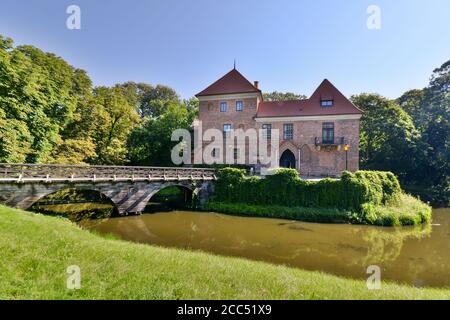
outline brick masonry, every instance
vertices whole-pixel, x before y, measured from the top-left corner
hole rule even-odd
[[[207,129],[214,128],[223,131],[223,124],[231,124],[233,129],[241,128],[245,130],[252,128],[261,129],[263,124],[272,124],[272,129],[278,129],[280,137],[278,160],[284,151],[288,149],[294,154],[296,161],[296,167],[302,175],[311,176],[339,176],[346,167],[346,153],[342,145],[330,146],[316,146],[315,141],[316,137],[322,138],[322,123],[327,122],[334,122],[334,138],[344,137],[345,141],[350,147],[347,156],[347,170],[352,171],[357,171],[359,167],[359,119],[351,119],[292,121],[287,120],[260,122],[256,122],[257,108],[260,101],[260,95],[254,93],[254,97],[239,98],[232,95],[212,98],[201,97],[199,111],[199,120],[202,126],[203,134]],[[293,123],[293,140],[283,141],[283,123]],[[228,112],[220,112],[220,102],[228,102]],[[245,164],[249,164],[249,147],[247,141],[245,147]],[[236,101],[243,101],[244,106],[243,111],[236,111]],[[211,142],[203,142],[203,147],[207,146]]]

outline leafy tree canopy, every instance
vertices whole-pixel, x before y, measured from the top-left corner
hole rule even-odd
[[[305,99],[308,97],[307,96],[290,92],[284,92],[286,93],[275,91],[271,92],[262,94],[265,101],[279,101],[298,100]]]
[[[400,177],[404,177],[414,164],[407,160],[410,155],[415,150],[419,135],[410,116],[399,106],[394,102],[377,94],[360,94],[351,97],[352,102],[364,111],[361,121],[360,148],[360,154],[361,166],[364,168],[386,170],[396,172]]]
[[[176,91],[169,87],[159,84],[154,86],[144,83],[126,82],[115,86],[122,89],[130,104],[135,107],[136,111],[140,114],[141,117],[158,117],[163,113],[167,106],[167,102],[180,102],[180,99]]]
[[[172,132],[177,129],[190,129],[195,113],[191,112],[186,106],[172,101],[168,103],[164,113],[157,118],[146,118],[141,127],[137,127],[132,133],[128,141],[128,147],[130,151],[130,155],[131,163],[137,165],[164,165],[169,166],[173,165],[171,159],[171,150],[178,142],[171,141]]]

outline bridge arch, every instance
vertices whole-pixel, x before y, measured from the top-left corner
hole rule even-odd
[[[100,192],[112,201],[116,206],[120,214],[142,212],[149,199],[161,189],[173,185],[182,187],[202,196],[203,200],[207,198],[212,189],[208,187],[216,178],[214,169],[200,168],[190,168],[176,167],[172,168],[156,167],[97,166],[65,165],[12,164],[11,164],[0,164],[0,203],[19,208],[26,209],[41,198],[58,191],[69,188],[80,189],[88,189]]]
[[[63,185],[60,184],[56,185],[48,185],[47,188],[32,188],[34,192],[30,192],[29,194],[25,196],[15,206],[25,210],[30,209],[34,205],[43,199],[51,195],[62,191],[71,189],[80,191],[82,190],[95,192],[101,195],[106,199],[117,209],[117,205],[109,196],[105,191],[94,186],[81,186],[73,185],[75,186],[67,185]],[[14,201],[14,199],[11,200]]]
[[[106,183],[72,183],[74,184],[61,183],[18,184],[14,183],[7,185],[8,193],[4,193],[4,200],[0,201],[7,205],[26,210],[41,199],[56,192],[67,189],[91,190],[101,193],[115,205],[119,214],[124,215],[131,213],[138,213],[143,212],[148,202],[155,194],[164,189],[171,186],[176,186],[189,191],[189,194],[197,195],[204,198],[210,194],[209,182],[203,182],[197,186],[188,181],[182,182],[133,182]]]
[[[33,203],[29,204],[27,209],[31,209],[40,202],[44,200],[48,197],[67,190],[67,191],[72,190],[79,195],[83,192],[91,193],[93,199],[86,199],[86,197],[79,202],[81,203],[96,202],[111,205],[111,216],[116,216],[118,213],[118,209],[116,204],[103,192],[94,188],[66,186],[58,190],[54,190],[50,191],[45,194],[41,194],[40,198],[36,199],[32,199],[35,201]],[[54,204],[66,204],[66,199],[59,199],[50,201]],[[67,203],[70,204],[77,203],[77,200],[73,199],[67,199]],[[98,199],[93,198],[95,193],[99,196]]]
[[[128,212],[143,212],[145,208],[152,198],[159,192],[167,188],[175,186],[189,192],[190,195],[194,194],[195,188],[192,184],[192,182],[180,182],[174,181],[172,182],[165,182],[140,185],[139,184],[130,191],[132,201],[127,201],[123,203],[119,203],[119,211],[127,213]]]
[[[186,184],[174,183],[165,183],[163,184],[151,192],[149,200],[150,199],[151,201],[151,198],[161,191],[168,188],[173,187],[177,187],[182,190],[186,190],[194,194],[194,193],[196,189],[194,186]]]
[[[150,204],[155,204],[158,209],[167,209],[166,207],[174,208],[172,206],[178,207],[182,203],[187,204],[192,202],[197,189],[194,185],[175,183],[165,183],[152,191],[149,196],[148,200],[145,204],[146,207]],[[176,193],[172,193],[168,195],[162,192],[165,192],[163,191],[174,187],[179,191]]]

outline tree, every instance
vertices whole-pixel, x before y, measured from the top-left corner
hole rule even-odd
[[[15,119],[7,119],[4,110],[0,109],[0,162],[21,163],[26,162],[26,157],[31,151],[31,145],[32,137],[25,122]]]
[[[430,162],[435,170],[433,175],[434,185],[439,186],[442,191],[441,198],[445,205],[449,205],[450,201],[450,122],[450,59],[440,67],[434,70],[429,85],[425,90],[423,105],[433,116],[424,131],[424,139],[430,146]],[[445,197],[447,200],[445,204]]]
[[[51,151],[58,138],[60,130],[71,120],[73,110],[75,109],[75,100],[72,94],[72,88],[73,70],[75,69],[62,59],[50,53],[46,53],[32,46],[19,46],[15,50],[18,54],[21,53],[30,60],[30,76],[33,80],[34,86],[34,90],[29,90],[25,86],[23,93],[27,103],[29,103],[31,111],[28,115],[28,126],[31,132],[34,137],[33,146],[35,153],[30,155],[26,160],[30,162],[48,162],[48,158]]]
[[[21,99],[20,94],[15,87],[26,80],[21,78],[21,74],[26,67],[27,60],[21,54],[15,61],[11,61],[13,45],[12,39],[4,37],[0,35],[0,162],[25,162],[27,157],[32,151],[31,146],[33,139],[27,125],[25,108],[20,108],[20,103]]]
[[[199,105],[199,100],[195,97],[188,99],[183,101],[183,104],[186,108],[188,112],[188,116],[192,123],[193,120],[198,117]]]
[[[417,143],[419,136],[410,116],[394,102],[377,94],[359,94],[351,97],[352,102],[364,111],[361,121],[360,148],[360,155],[361,167],[366,169],[394,171],[402,180],[415,169],[415,163],[410,161],[411,154],[415,154],[417,150]]]
[[[58,137],[48,159],[46,163],[67,164],[86,164],[89,159],[94,159],[98,156],[95,151],[95,145],[91,139],[64,139],[64,140],[60,137]]]
[[[139,115],[143,118],[158,118],[170,108],[172,103],[182,104],[175,90],[163,85],[152,86],[148,84],[129,82],[117,85],[113,88],[103,87],[93,88],[91,80],[84,70],[74,68],[61,58],[29,45],[14,47],[12,39],[0,36],[0,162],[56,163],[124,164],[128,153],[126,142],[130,133],[139,123]],[[191,119],[196,115],[196,100],[186,102],[187,117]]]
[[[265,93],[264,92],[263,97],[265,101],[281,101],[296,100],[300,100],[305,99],[308,97],[307,96],[290,92],[284,92],[286,93],[275,91],[274,91],[270,93]]]
[[[448,206],[450,201],[450,106],[450,59],[440,67],[435,69],[430,79],[430,83],[426,88],[419,90],[411,90],[402,95],[398,100],[403,109],[411,115],[416,126],[421,133],[420,146],[421,152],[415,154],[411,160],[417,164],[418,170],[411,177],[419,190],[425,190],[419,193],[427,200],[431,200],[435,205],[441,205]]]
[[[72,94],[74,70],[67,62],[51,53],[46,53],[32,46],[27,45],[17,47],[16,50],[22,53],[31,60],[34,70],[39,77],[36,82],[39,86],[35,96],[31,96],[38,101],[41,101],[46,115],[56,124],[62,126],[66,124],[71,118],[72,113],[75,108],[76,99]]]
[[[178,142],[171,141],[172,132],[177,129],[190,129],[195,113],[191,112],[186,106],[172,101],[167,103],[164,113],[156,118],[146,118],[141,126],[136,128],[132,132],[128,141],[129,157],[133,165],[150,165],[173,166],[171,159],[171,150]]]
[[[97,158],[96,149],[94,142],[94,136],[97,129],[97,117],[100,113],[101,106],[96,104],[92,93],[92,82],[86,72],[80,69],[75,69],[73,75],[73,84],[71,94],[76,99],[75,107],[72,113],[71,120],[61,131],[60,136],[56,140],[47,162],[52,163],[77,164],[85,164]]]
[[[98,87],[94,89],[94,95],[96,115],[95,119],[96,129],[94,136],[94,142],[96,146],[96,150],[97,158],[92,160],[93,163],[100,164],[124,164],[127,155],[126,142],[129,134],[138,123],[139,118],[133,107],[128,102],[125,96],[120,88]]]
[[[25,52],[13,47],[12,40],[1,37],[2,45],[0,49],[1,62],[0,77],[0,107],[3,111],[3,117],[10,125],[14,123],[20,128],[26,128],[25,136],[27,137],[27,148],[21,150],[11,149],[12,146],[19,146],[20,144],[13,140],[20,136],[9,130],[2,130],[6,134],[2,138],[3,142],[9,141],[8,146],[2,146],[2,153],[6,161],[16,161],[19,159],[33,162],[38,160],[44,158],[50,149],[52,140],[57,129],[57,125],[51,121],[50,117],[45,113],[49,111],[49,99],[45,94],[43,89],[49,81],[45,74],[42,67],[34,64],[32,60]],[[17,158],[12,155],[16,152],[20,153]]]
[[[420,89],[414,89],[406,92],[399,98],[395,101],[411,116],[416,127],[420,132],[424,125],[430,121],[430,115],[427,111],[423,109],[424,94],[424,90]]]
[[[136,110],[142,118],[147,117],[157,117],[161,115],[167,107],[168,102],[175,102],[179,103],[180,99],[176,91],[169,87],[159,84],[154,87],[152,85],[144,83],[126,82],[126,83],[115,85],[122,90],[128,101]]]
[[[86,96],[92,89],[91,83],[84,71],[75,69],[62,59],[31,46],[21,46],[14,48],[12,40],[0,36],[0,110],[0,118],[2,123],[0,141],[0,160],[7,162],[56,162],[64,159],[57,151],[66,143],[64,133],[71,123],[79,102],[85,100]],[[70,145],[79,140],[78,136],[72,138]],[[73,154],[77,148],[72,148],[73,159],[81,157]],[[84,95],[78,95],[76,91],[82,88]],[[80,150],[87,148],[84,141],[80,141],[83,146]],[[84,84],[76,82],[83,78]]]

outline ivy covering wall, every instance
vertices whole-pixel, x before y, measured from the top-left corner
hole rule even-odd
[[[301,179],[297,171],[293,169],[278,169],[274,174],[268,175],[264,178],[256,177],[245,178],[245,170],[233,168],[220,169],[218,174],[219,178],[215,185],[213,201],[219,202],[296,207],[336,208],[360,213],[364,204],[383,205],[398,197],[402,192],[399,182],[395,175],[389,172],[375,171],[359,171],[355,173],[344,172],[340,180],[327,178],[317,181],[306,181]]]

